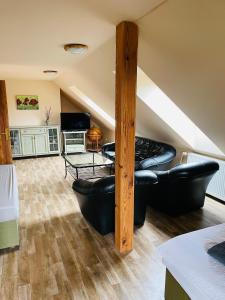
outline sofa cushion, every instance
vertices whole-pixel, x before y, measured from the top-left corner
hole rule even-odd
[[[170,145],[141,137],[135,137],[135,170],[141,170],[145,169],[152,170],[164,170],[169,168],[172,161],[176,155],[176,150]],[[102,146],[102,155],[114,161],[115,161],[115,143],[109,143]]]
[[[115,151],[106,151],[104,152],[105,156],[105,157],[109,158],[111,160],[115,161]]]
[[[152,140],[144,138],[138,137],[136,137],[135,144],[135,161],[141,161],[147,158],[149,158],[158,154],[159,152],[160,154],[161,146],[157,143],[152,141]]]

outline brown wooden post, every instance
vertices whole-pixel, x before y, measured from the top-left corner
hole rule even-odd
[[[12,162],[11,148],[10,141],[9,130],[8,111],[7,102],[5,81],[4,80],[0,80],[0,164],[11,164]]]
[[[115,218],[115,240],[116,248],[122,253],[126,253],[132,250],[133,246],[133,230],[134,208],[134,167],[135,145],[135,124],[136,102],[137,61],[138,35],[138,30],[137,25],[131,22],[124,21],[117,26],[116,33],[116,109],[115,113],[116,117],[116,153],[115,174],[116,194],[115,198],[116,203]]]

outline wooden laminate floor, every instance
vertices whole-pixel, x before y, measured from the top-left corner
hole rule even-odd
[[[19,250],[10,252],[2,251],[0,257],[0,281],[1,289],[0,300],[55,299],[61,300],[68,299],[129,299],[142,300],[146,299],[157,300],[163,298],[165,268],[156,252],[156,246],[168,239],[177,235],[201,228],[225,222],[225,206],[208,198],[204,209],[175,219],[166,216],[151,209],[148,210],[146,223],[143,227],[135,232],[134,250],[127,256],[122,257],[115,251],[112,234],[102,237],[85,221],[81,214],[74,194],[71,188],[72,178],[64,179],[64,163],[61,157],[30,159],[16,161],[17,173],[19,182],[20,204],[20,238],[21,242]]]

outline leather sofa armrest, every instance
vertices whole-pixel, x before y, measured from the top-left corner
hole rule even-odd
[[[80,179],[78,179],[74,181],[72,187],[74,191],[82,194],[87,194],[94,193],[95,191],[95,187],[94,182],[93,182],[86,180]]]
[[[189,178],[187,177],[191,178],[199,176],[203,176],[201,175],[206,174],[212,173],[213,174],[217,171],[219,170],[219,164],[215,161],[206,161],[202,162],[197,162],[182,164],[175,167],[171,169],[169,173],[171,178],[185,178],[183,177]]]
[[[169,171],[154,171],[155,175],[157,176],[159,184],[161,181],[168,181],[169,173]]]
[[[139,171],[135,171],[135,185],[143,185],[156,184],[158,183],[158,179],[156,174],[153,172],[149,170],[137,170]]]
[[[75,180],[72,186],[73,190],[76,192],[84,195],[102,193],[111,193],[115,192],[115,176],[113,175],[111,176],[105,177],[98,180],[94,182],[88,181],[89,180],[79,179]],[[140,170],[135,172],[135,185],[143,185],[156,184],[158,181],[157,176],[154,172],[147,170]]]
[[[112,143],[108,143],[103,145],[102,148],[102,152],[111,151],[115,151],[115,143],[114,142]]]
[[[158,162],[153,158],[147,158],[139,162],[138,167],[140,169],[144,170],[148,169],[151,169],[151,167],[156,167],[158,166]]]
[[[102,178],[101,178],[93,182],[88,180],[83,179],[79,179],[75,180],[72,187],[74,191],[79,193],[88,195],[89,194],[106,193],[110,193],[115,192],[115,177],[116,176],[112,175]]]

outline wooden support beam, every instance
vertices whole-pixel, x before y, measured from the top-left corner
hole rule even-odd
[[[6,91],[6,87],[5,82],[4,80],[0,80],[0,165],[3,164],[11,164],[12,162],[11,148],[10,141],[9,131],[8,112],[7,102]]]
[[[117,26],[116,33],[116,109],[115,113],[116,119],[116,152],[115,175],[116,192],[115,229],[115,244],[120,253],[126,253],[132,250],[133,246],[133,230],[134,208],[134,167],[135,145],[135,125],[136,103],[137,60],[138,36],[138,30],[137,25],[131,22],[124,21]]]

